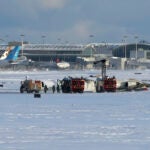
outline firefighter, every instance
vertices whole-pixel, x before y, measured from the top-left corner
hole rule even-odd
[[[48,89],[46,84],[44,87],[44,92],[46,93]]]
[[[52,88],[52,92],[55,93],[55,85],[53,85]]]
[[[58,83],[57,86],[57,93],[60,93],[60,87]]]

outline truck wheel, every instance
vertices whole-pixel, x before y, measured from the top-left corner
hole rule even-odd
[[[26,91],[28,92],[26,93],[30,93],[30,90],[27,89]]]
[[[83,91],[81,90],[79,90],[78,93],[83,93]]]

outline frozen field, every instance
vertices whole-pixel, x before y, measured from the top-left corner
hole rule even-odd
[[[68,94],[51,94],[53,93],[42,94],[40,98],[34,98],[33,94],[20,94],[19,91],[20,81],[25,79],[26,74],[32,79],[47,79],[54,82],[57,80],[69,75],[72,76],[87,76],[96,74],[100,71],[93,70],[89,71],[66,71],[32,72],[0,72],[0,82],[4,84],[4,87],[0,89],[1,92],[0,97],[0,149],[5,150],[83,150],[138,150],[148,150],[150,147],[150,90],[142,92],[99,93]],[[146,70],[144,71],[108,71],[108,75],[112,76],[113,75],[120,79],[127,78],[135,78],[141,80],[150,81],[150,70]],[[12,93],[5,93],[9,91]]]

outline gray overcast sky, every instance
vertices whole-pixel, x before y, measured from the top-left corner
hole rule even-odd
[[[105,41],[108,42],[121,42],[124,35],[128,36],[128,41],[134,41],[134,36],[138,35],[139,39],[150,41],[150,29],[149,31],[150,23],[150,0],[0,0],[0,38],[7,40],[20,40],[20,33],[25,35],[24,39],[31,42],[38,43],[42,42],[41,36],[44,35],[46,36],[45,41],[48,43],[57,43],[59,42],[64,43],[67,41],[70,43],[76,43],[99,42]],[[88,36],[90,35],[95,35],[92,37]]]

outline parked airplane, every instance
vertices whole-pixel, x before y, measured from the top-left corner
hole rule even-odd
[[[11,48],[6,49],[6,50],[2,56],[1,55],[0,64],[2,66],[8,65],[17,60],[19,53],[19,52],[21,48],[21,46],[15,46],[15,48],[14,46],[12,50]]]
[[[11,64],[16,65],[28,65],[34,62],[30,59],[26,59],[28,58],[25,56],[21,56],[19,57],[14,61],[10,62]]]
[[[58,69],[66,69],[70,67],[70,64],[68,62],[60,61],[62,62],[49,61],[51,62],[38,61],[40,62],[36,61],[38,62],[34,62],[34,65],[39,67],[44,68]]]
[[[12,49],[8,55],[5,60],[9,61],[10,63],[16,60],[17,60],[19,53],[21,49],[21,46],[15,46],[13,50]]]
[[[57,63],[57,67],[61,69],[66,69],[70,67],[70,64],[68,62],[62,61]]]
[[[33,63],[35,66],[42,68],[47,68],[56,69],[57,67],[56,62],[54,61],[47,62],[45,61],[37,61]]]
[[[3,64],[7,64],[5,65],[9,64],[8,65],[10,64],[15,65],[28,65],[32,63],[33,63],[33,61],[29,59],[29,61],[26,56],[22,56],[18,57],[19,53],[21,49],[21,46],[15,46],[17,47],[13,47],[13,50],[11,47],[12,51],[11,49],[9,53],[7,56],[3,61],[2,63],[0,59],[0,63]]]
[[[14,47],[12,46],[8,46],[2,55],[1,54],[0,60],[2,60],[6,59],[10,52]]]

